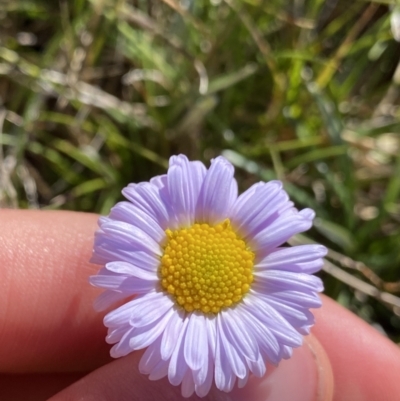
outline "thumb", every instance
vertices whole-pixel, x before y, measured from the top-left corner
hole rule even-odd
[[[265,377],[261,378],[251,377],[247,385],[242,389],[235,389],[231,394],[230,401],[241,401],[245,400],[258,401],[331,401],[333,396],[333,376],[331,366],[327,355],[318,340],[312,335],[305,337],[303,347],[293,350],[293,356],[288,360],[282,360],[278,368],[271,368]]]
[[[236,388],[230,393],[224,393],[213,387],[203,401],[241,401],[245,400],[254,401],[331,401],[333,392],[333,377],[331,367],[327,356],[316,338],[311,335],[305,338],[304,346],[294,350],[292,358],[282,361],[277,368],[270,367],[267,374],[262,378],[250,377],[245,387],[241,389]],[[134,353],[98,369],[53,397],[48,401],[62,401],[82,399],[90,401],[134,401],[138,400],[143,401],[165,400],[188,401],[201,400],[195,395],[185,400],[180,394],[180,387],[173,387],[166,378],[153,382],[139,373],[137,366],[140,353]]]

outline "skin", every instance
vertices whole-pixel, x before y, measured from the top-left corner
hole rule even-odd
[[[0,210],[0,392],[2,400],[22,401],[120,401],[181,400],[180,388],[171,386],[166,379],[154,382],[139,373],[137,367],[141,352],[136,352],[117,360],[112,360],[108,355],[109,347],[104,340],[106,330],[102,323],[103,314],[96,313],[92,307],[93,300],[101,291],[88,285],[87,277],[97,272],[99,266],[89,264],[93,243],[93,234],[96,229],[97,216],[84,213]],[[400,351],[398,347],[360,319],[323,295],[323,308],[315,310],[316,324],[311,335],[306,337],[304,345],[295,351],[291,359],[280,363],[279,367],[271,367],[263,379],[251,378],[245,388],[226,394],[214,388],[204,400],[295,401],[356,401],[397,400],[400,393]],[[191,400],[200,399],[194,395]]]

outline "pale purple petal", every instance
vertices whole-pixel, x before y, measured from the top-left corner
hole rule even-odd
[[[276,365],[279,361],[280,347],[281,347],[276,338],[267,325],[266,325],[260,320],[258,316],[252,314],[249,307],[247,310],[248,313],[243,314],[243,319],[246,323],[253,334],[254,337],[258,343],[259,349],[264,358]]]
[[[156,271],[151,271],[145,270],[130,263],[121,261],[116,262],[110,262],[105,265],[106,269],[111,272],[126,275],[132,276],[143,280],[147,280],[152,281],[158,279]]]
[[[215,381],[216,387],[220,390],[227,392],[233,386],[232,382],[234,382],[235,378],[233,371],[226,355],[224,346],[221,342],[220,336],[217,336],[216,341],[215,367]]]
[[[196,393],[199,397],[203,397],[207,395],[212,385],[213,381],[213,373],[214,375],[213,366],[213,361],[212,356],[210,351],[209,355],[208,364],[205,368],[206,370],[204,379],[204,375],[203,368],[198,371],[193,372],[195,384],[195,389]]]
[[[314,292],[304,291],[282,290],[284,291],[275,291],[268,294],[268,298],[274,299],[278,302],[284,303],[295,304],[305,308],[317,308],[321,307],[322,303],[321,304],[321,299],[318,294]]]
[[[159,257],[152,253],[147,251],[139,251],[134,249],[127,243],[118,240],[118,237],[114,238],[107,235],[102,231],[100,229],[95,236],[95,242],[94,246],[95,252],[90,263],[101,264],[103,265],[109,262],[124,261],[132,264],[140,268],[151,271],[155,271],[159,268],[160,261]]]
[[[182,381],[182,385],[181,390],[182,396],[186,398],[190,397],[194,392],[195,390],[195,386],[192,374],[192,371],[188,370],[187,370]]]
[[[90,283],[95,286],[106,289],[113,290],[125,294],[125,296],[151,291],[157,284],[158,279],[155,272],[149,272],[132,265],[126,262],[109,262],[104,268],[99,271],[98,275],[92,276],[89,279]]]
[[[207,352],[207,363],[202,365],[198,370],[191,371],[193,372],[193,377],[196,388],[196,392],[197,392],[197,388],[203,385],[207,379],[210,374],[210,369],[212,373],[213,367],[213,359],[212,359],[210,354],[211,354],[208,348],[207,348],[203,350],[203,352]]]
[[[265,292],[279,290],[309,291],[320,292],[323,290],[323,285],[321,280],[319,277],[303,273],[296,273],[291,271],[269,270],[263,270],[261,271],[254,272],[255,279],[259,285],[265,288]]]
[[[244,304],[239,307],[246,309],[247,314],[253,315],[264,326],[268,328],[280,343],[294,347],[299,347],[302,343],[302,339],[295,330],[280,313],[270,306],[270,305],[265,298],[261,298],[256,294],[252,294],[244,300]]]
[[[186,318],[189,320],[185,337],[184,350],[184,355],[186,362],[190,369],[197,370],[208,363],[208,344],[207,331],[205,325],[205,316],[199,313],[193,313]]]
[[[169,363],[166,361],[160,360],[156,366],[154,367],[149,375],[149,380],[158,380],[167,376],[168,372]]]
[[[126,325],[122,325],[115,328],[109,328],[108,331],[106,338],[106,342],[109,344],[115,344],[115,343],[120,341],[123,337],[126,332],[131,330],[133,328],[128,324],[124,324]]]
[[[157,221],[150,215],[138,207],[133,205],[129,202],[124,201],[118,203],[112,208],[108,217],[106,218],[108,221],[113,220],[125,222],[132,225],[137,227],[147,234],[155,241],[160,244],[164,243],[166,239],[165,231],[161,228]]]
[[[256,264],[255,270],[271,269],[274,270],[287,270],[291,271],[311,274],[319,271],[323,264],[322,258],[326,255],[327,249],[321,245],[300,245],[298,246],[283,248],[279,248],[273,251],[269,254],[266,257]]]
[[[283,346],[282,358],[285,359],[287,359],[291,358],[291,357],[293,353],[293,348],[285,345],[286,346]]]
[[[142,357],[139,363],[139,371],[143,374],[150,374],[155,367],[157,366],[160,361],[160,341],[161,340],[157,339],[147,348]]]
[[[257,260],[260,260],[268,254],[275,248],[281,245],[294,235],[310,229],[312,225],[312,222],[301,217],[299,213],[286,213],[277,219],[269,226],[255,235],[249,243],[252,250],[256,252],[257,256]]]
[[[184,342],[188,320],[189,319],[185,319],[180,333],[176,341],[176,345],[171,357],[168,372],[168,378],[171,384],[175,385],[179,385],[182,381],[185,374],[188,368],[188,367],[183,354]]]
[[[160,336],[161,336],[165,328],[168,323],[169,319],[174,312],[170,309],[162,316],[158,320],[154,321],[147,326],[135,327],[132,338],[131,338],[129,343],[130,347],[134,350],[142,349],[148,346],[156,340]]]
[[[258,189],[266,185],[265,184],[264,182],[259,182],[255,184],[254,184],[244,192],[240,195],[237,198],[234,203],[232,207],[231,218],[237,220],[239,224],[240,223],[239,221],[240,217],[238,215],[243,208],[245,208],[248,203],[251,202],[254,195]],[[274,181],[272,182],[277,182],[281,183],[278,181]]]
[[[153,301],[154,308],[161,307],[166,297],[156,292],[151,292],[130,301],[111,312],[108,313],[104,318],[104,324],[108,327],[114,327],[123,324],[128,323],[133,316],[140,313],[141,306],[149,302]]]
[[[137,184],[130,184],[122,190],[123,195],[135,206],[142,210],[153,218],[160,226],[164,230],[170,227],[170,218],[171,212],[168,206],[163,201],[160,195],[160,189],[155,185],[148,183],[141,183]]]
[[[303,218],[308,220],[312,222],[315,217],[315,213],[312,209],[308,208],[299,211],[299,213]]]
[[[127,275],[105,275],[97,274],[99,275],[91,276],[89,280],[92,285],[106,289],[111,289],[115,290],[119,288],[120,286],[128,277]]]
[[[277,320],[275,317],[265,316],[263,320],[264,323],[268,323],[268,327],[269,331],[281,345],[287,345],[291,347],[299,347],[302,343],[302,338],[287,318],[287,315],[281,313],[281,315],[284,319]],[[266,304],[272,306],[267,299],[263,299]]]
[[[132,315],[130,320],[130,324],[134,327],[139,327],[146,326],[152,323],[160,318],[164,315],[174,306],[174,302],[167,296],[163,293],[156,293],[156,296],[148,296],[140,298],[136,304],[132,308]]]
[[[130,295],[123,292],[118,291],[118,292],[110,290],[107,290],[98,296],[95,300],[93,306],[95,310],[99,312],[103,311],[113,304],[129,296]]]
[[[246,375],[246,367],[244,363],[244,356],[240,355],[239,352],[234,345],[230,343],[225,332],[223,325],[221,314],[217,315],[217,350],[218,346],[222,349],[225,356],[227,362],[230,366],[233,372],[237,377],[241,378]]]
[[[315,323],[314,317],[312,315],[312,317],[309,322],[310,323],[301,326],[297,326],[296,329],[300,334],[305,335],[309,335],[312,327]]]
[[[153,289],[158,282],[154,279],[152,281],[139,279],[135,277],[130,277],[123,275],[115,275],[111,276],[107,275],[98,275],[90,277],[90,283],[95,286],[100,288],[112,290],[117,291],[124,294],[125,297],[131,295],[138,294],[147,293]]]
[[[181,155],[179,156],[172,156],[170,159],[170,166],[168,170],[168,187],[170,198],[177,221],[180,227],[189,227],[195,222],[195,210],[201,187],[203,183],[206,172],[206,168],[202,163],[196,162],[189,162],[186,156]]]
[[[129,343],[134,329],[132,328],[128,330],[127,330],[118,343],[117,343],[112,347],[110,351],[110,355],[114,358],[118,358],[127,355],[133,351]]]
[[[238,388],[243,388],[247,383],[249,377],[248,373],[244,378],[240,379],[239,377],[238,382]]]
[[[203,366],[197,371],[193,372],[195,383],[195,391],[198,396],[203,397],[208,394],[211,387],[213,381],[214,371],[214,364],[216,352],[216,316],[207,316],[205,320],[205,328],[207,333],[208,343],[208,364]]]
[[[216,316],[207,316],[206,321],[206,325],[207,333],[209,344],[209,348],[212,355],[213,359],[215,359],[216,347],[216,341],[217,331],[216,327],[217,323],[217,319]]]
[[[251,360],[247,360],[247,364],[249,368],[250,371],[257,377],[263,377],[266,372],[266,367],[262,353],[259,353],[256,361]]]
[[[212,161],[210,167],[205,176],[196,207],[196,221],[205,223],[216,224],[226,219],[229,215],[232,206],[237,196],[237,183],[233,177],[234,169],[232,165],[224,158],[220,156]]]
[[[259,358],[259,351],[257,343],[255,342],[251,332],[248,328],[245,327],[241,319],[240,312],[236,309],[221,311],[221,323],[228,341],[231,343],[248,359],[255,361]]]
[[[163,174],[163,175],[156,176],[150,179],[150,183],[159,189],[163,188],[166,184],[165,185],[167,178],[167,174]]]
[[[180,228],[179,223],[176,216],[168,185],[168,176],[167,174],[159,176],[154,180],[149,181],[156,186],[158,190],[158,195],[162,202],[169,217],[164,223],[160,223],[160,226],[164,229],[176,229]]]
[[[260,231],[267,227],[287,210],[293,207],[293,203],[291,203],[287,194],[282,188],[282,183],[279,181],[272,181],[267,183],[259,183],[254,185],[241,195],[235,203],[230,217],[232,224],[242,237],[251,239]]]
[[[142,356],[139,363],[139,371],[143,374],[150,374],[155,367],[157,366],[161,359],[160,349],[161,341],[161,335],[148,347]]]
[[[283,303],[277,300],[272,296],[262,296],[262,301],[266,304],[271,307],[271,310],[273,310],[280,314],[281,316],[295,328],[298,326],[303,326],[307,325],[312,324],[314,319],[312,313],[308,309],[295,304]]]
[[[161,349],[161,356],[163,360],[168,360],[171,356],[176,344],[176,339],[178,338],[181,331],[183,327],[183,323],[185,315],[181,310],[177,308],[174,314],[172,315],[168,324],[166,327],[162,336]]]
[[[105,315],[103,322],[106,327],[117,327],[123,325],[129,324],[129,321],[132,314],[131,308],[137,301],[138,297],[136,299],[128,302],[119,307]]]
[[[101,229],[104,233],[106,237],[111,238],[117,237],[119,241],[127,246],[129,246],[131,250],[137,251],[141,251],[160,256],[162,255],[163,251],[159,244],[153,240],[150,236],[138,228],[127,223],[116,221],[109,221],[102,224]]]

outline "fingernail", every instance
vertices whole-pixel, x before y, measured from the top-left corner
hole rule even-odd
[[[288,360],[283,360],[278,367],[270,367],[269,372],[262,378],[250,377],[246,386],[242,389],[235,388],[232,392],[215,399],[229,401],[331,401],[333,396],[333,376],[329,360],[324,350],[316,338],[311,335],[306,337],[303,346],[294,350],[292,358]]]

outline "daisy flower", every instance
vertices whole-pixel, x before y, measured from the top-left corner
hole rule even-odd
[[[296,210],[279,181],[257,183],[239,196],[233,166],[223,157],[214,158],[208,170],[200,161],[190,161],[183,155],[171,157],[167,174],[155,177],[149,182],[128,185],[122,192],[128,201],[121,202],[111,209],[109,216],[100,218],[95,240],[92,262],[103,266],[97,275],[90,277],[90,283],[105,290],[95,302],[95,309],[104,310],[117,301],[127,301],[104,317],[104,323],[108,328],[107,342],[113,344],[111,356],[121,357],[133,351],[146,348],[139,365],[139,370],[153,381],[167,376],[172,385],[181,385],[182,396],[187,397],[195,393],[202,398],[208,393],[213,381],[218,389],[229,393],[237,381],[239,387],[244,386],[250,374],[261,376],[265,375],[267,362],[277,365],[281,359],[290,358],[293,348],[302,345],[302,335],[308,334],[315,320],[309,309],[320,307],[321,302],[317,293],[324,289],[321,280],[312,274],[321,268],[326,250],[322,245],[282,246],[290,237],[311,228],[314,213],[311,209]]]

